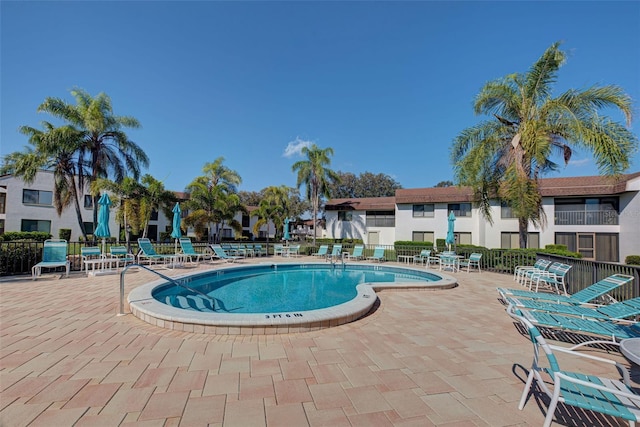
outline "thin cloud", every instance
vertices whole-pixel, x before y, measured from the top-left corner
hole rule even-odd
[[[297,136],[294,141],[290,141],[285,149],[283,153],[283,157],[289,158],[300,154],[303,147],[310,147],[313,143],[312,141],[304,140]]]
[[[571,166],[578,167],[582,166],[587,165],[590,163],[590,159],[588,158],[583,158],[585,159],[571,160],[569,161],[569,165]]]

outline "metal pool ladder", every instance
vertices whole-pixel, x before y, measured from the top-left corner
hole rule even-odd
[[[120,283],[119,306],[119,311],[118,316],[125,315],[124,310],[124,276],[127,270],[131,267],[136,267],[141,268],[157,275],[163,279],[168,281],[177,286],[199,295],[211,301],[212,305],[212,308],[215,312],[215,299],[207,295],[202,292],[192,288],[176,280],[157,271],[143,265],[139,264],[130,264],[125,266],[120,274]]]

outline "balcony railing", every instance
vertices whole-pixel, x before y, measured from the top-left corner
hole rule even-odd
[[[617,212],[612,210],[604,210],[600,211],[555,211],[555,225],[619,225],[619,216]]]

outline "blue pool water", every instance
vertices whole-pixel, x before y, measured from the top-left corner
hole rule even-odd
[[[187,286],[209,296],[211,299],[170,283],[163,284],[155,288],[152,293],[153,297],[162,303],[192,311],[227,313],[261,313],[317,310],[341,304],[354,299],[357,294],[355,285],[367,283],[394,282],[421,282],[441,280],[439,276],[426,272],[403,268],[368,265],[349,265],[345,267],[319,264],[280,264],[250,266],[216,270],[188,277],[180,280]]]

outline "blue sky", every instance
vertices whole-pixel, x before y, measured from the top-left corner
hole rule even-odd
[[[203,164],[222,156],[226,165],[239,173],[243,180],[240,190],[257,191],[269,185],[295,185],[297,179],[290,166],[300,158],[297,149],[306,141],[333,148],[332,169],[358,174],[366,171],[389,174],[405,188],[428,187],[453,178],[449,149],[457,133],[483,119],[472,114],[472,101],[484,83],[514,72],[525,72],[553,42],[561,40],[570,57],[557,78],[556,93],[571,88],[584,88],[594,84],[618,84],[635,100],[636,120],[640,107],[640,2],[462,2],[166,2],[1,1],[0,156],[20,149],[28,143],[16,129],[22,125],[36,126],[52,117],[35,112],[46,97],[62,97],[71,102],[70,90],[78,86],[93,95],[103,92],[110,96],[116,114],[137,117],[143,128],[127,132],[132,140],[142,147],[152,161],[146,172],[165,182],[166,189],[180,191],[201,172]],[[576,176],[598,174],[589,153],[577,151],[571,164],[552,176]],[[640,171],[640,154],[635,155],[631,172]],[[632,130],[638,136],[638,120]]]

